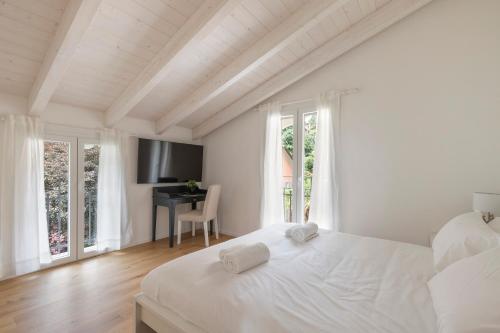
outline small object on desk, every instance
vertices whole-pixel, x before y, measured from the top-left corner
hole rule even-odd
[[[196,181],[194,180],[189,180],[186,184],[187,187],[189,191],[189,193],[193,194],[194,193],[198,190],[198,185]]]

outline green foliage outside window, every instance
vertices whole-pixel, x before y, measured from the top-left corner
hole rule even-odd
[[[312,178],[314,166],[315,150],[316,122],[317,117],[316,113],[312,113],[304,115],[304,153],[303,157],[304,177],[303,183],[304,193],[304,218],[307,222],[309,210],[312,182]],[[293,126],[289,126],[282,129],[282,145],[289,156],[293,159],[294,137],[294,130]],[[289,214],[291,208],[292,188],[284,188],[285,208],[285,215]]]
[[[69,236],[68,231],[69,213],[70,167],[69,162],[70,150],[70,146],[67,142],[49,141],[44,142],[44,182],[49,238],[49,245],[52,256],[68,252],[68,240]],[[85,194],[84,229],[84,247],[95,245],[96,232],[97,190],[99,151],[99,145],[85,145],[84,152],[84,182]]]
[[[97,192],[98,172],[100,148],[98,145],[85,145],[84,166],[85,199],[84,232],[84,247],[89,247],[96,244],[97,222]]]
[[[46,198],[47,220],[48,224],[49,242],[51,254],[54,255],[67,252],[68,248],[68,219],[69,210],[68,206],[69,188],[69,144],[62,142],[45,142],[44,149],[44,182]]]

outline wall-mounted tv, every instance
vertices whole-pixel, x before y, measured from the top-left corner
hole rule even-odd
[[[203,151],[204,146],[138,138],[138,154],[137,183],[141,184],[148,183],[170,183],[185,182],[189,180],[202,181],[202,175]]]

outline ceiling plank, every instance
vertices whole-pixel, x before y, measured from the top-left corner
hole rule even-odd
[[[51,43],[46,53],[42,64],[30,92],[29,99],[29,106],[28,113],[34,115],[39,115],[44,111],[69,65],[71,59],[77,49],[79,44],[90,25],[95,15],[102,0],[70,0],[67,5],[58,27]]]
[[[289,86],[316,70],[369,39],[432,1],[433,0],[399,0],[390,2],[352,26],[342,33],[296,62],[238,100],[217,113],[203,123],[193,129],[193,138],[198,139],[208,134]]]
[[[177,124],[229,88],[234,84],[243,78],[264,62],[295,41],[297,37],[311,29],[315,25],[319,23],[323,18],[331,14],[350,0],[315,0],[306,4],[294,13],[274,29],[235,59],[232,63],[222,69],[222,70],[196,90],[181,103],[173,109],[168,111],[164,116],[157,121],[157,132],[160,133],[172,126]]]
[[[125,90],[113,103],[106,112],[105,117],[106,126],[113,126],[122,119],[147,95],[159,84],[174,67],[177,60],[182,58],[184,53],[217,27],[217,26],[232,10],[241,0],[206,0],[203,4],[174,35],[160,51],[133,81],[128,86]]]

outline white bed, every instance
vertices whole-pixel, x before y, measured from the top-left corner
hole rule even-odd
[[[159,332],[184,332],[188,333],[209,332],[334,332],[351,333],[355,332],[416,333],[437,332],[435,315],[430,295],[426,283],[433,274],[432,250],[428,248],[410,244],[325,231],[320,231],[320,236],[305,244],[298,244],[284,237],[283,233],[289,225],[279,224],[185,256],[165,264],[150,272],[142,282],[142,293],[136,298],[138,327],[144,327],[144,322]],[[218,253],[220,249],[239,243],[252,243],[262,241],[270,248],[271,256],[270,262],[238,275],[227,273],[218,260]]]

